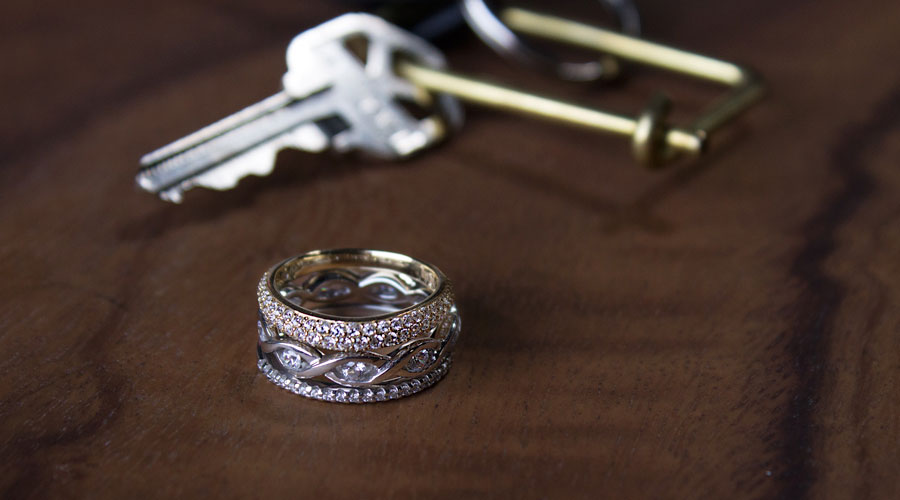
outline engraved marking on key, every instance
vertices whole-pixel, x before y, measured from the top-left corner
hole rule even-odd
[[[380,158],[391,159],[405,157],[442,139],[449,128],[457,128],[462,122],[462,109],[454,98],[444,95],[432,96],[393,73],[394,54],[398,54],[429,67],[444,68],[445,62],[440,52],[425,41],[374,16],[363,14],[347,14],[300,34],[292,40],[287,52],[288,71],[282,79],[284,90],[262,101],[144,156],[136,180],[141,187],[171,201],[179,202],[183,192],[196,185],[222,190],[233,187],[239,179],[249,174],[264,175],[271,171],[277,151],[288,147],[319,152],[331,147],[340,152],[359,150]],[[367,40],[365,64],[346,45],[353,37]],[[413,102],[428,108],[431,114],[420,119],[413,116],[398,101]],[[335,131],[321,123],[329,119],[344,124]]]

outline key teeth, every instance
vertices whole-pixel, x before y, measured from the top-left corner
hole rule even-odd
[[[176,204],[181,204],[183,197],[183,191],[180,189],[171,189],[169,190],[163,191],[158,194],[159,198],[165,201],[170,202]]]

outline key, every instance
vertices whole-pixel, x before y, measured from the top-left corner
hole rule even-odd
[[[257,103],[142,157],[136,180],[140,187],[168,201],[180,202],[184,192],[197,185],[222,191],[231,188],[246,175],[266,175],[273,169],[275,155],[285,147],[314,152],[333,149],[339,152],[360,151],[378,158],[393,160],[409,156],[441,140],[462,124],[462,108],[456,99],[443,94],[432,94],[395,75],[393,68],[397,56],[434,69],[444,68],[446,63],[441,53],[427,42],[388,23],[380,18],[365,14],[346,14],[300,34],[290,42],[287,52],[287,71],[282,79],[283,90]]]

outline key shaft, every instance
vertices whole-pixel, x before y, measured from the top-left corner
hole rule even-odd
[[[334,108],[326,95],[316,95],[300,100],[293,99],[284,92],[280,92],[262,101],[144,156],[141,161],[142,168],[137,177],[138,184],[146,190],[158,193],[178,185],[297,127],[334,114]]]
[[[238,127],[284,107],[293,99],[282,91],[277,93],[177,140],[167,145],[157,149],[141,157],[140,162],[141,166],[149,166],[186,151]]]

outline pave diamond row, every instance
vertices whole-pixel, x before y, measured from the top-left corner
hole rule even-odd
[[[318,318],[298,311],[272,295],[267,287],[268,273],[261,280],[258,286],[258,301],[260,310],[270,326],[274,327],[279,334],[320,348],[350,352],[357,352],[400,344],[416,337],[429,336],[432,330],[444,322],[453,305],[452,291],[448,287],[435,299],[389,318],[367,321],[343,321]]]
[[[260,359],[258,363],[259,370],[271,381],[281,387],[302,396],[331,402],[350,403],[369,403],[396,399],[416,393],[425,389],[436,383],[445,375],[449,368],[451,361],[449,355],[436,369],[423,376],[396,383],[388,383],[372,388],[351,388],[328,385],[321,383],[300,379],[281,372],[273,367],[264,359]]]

